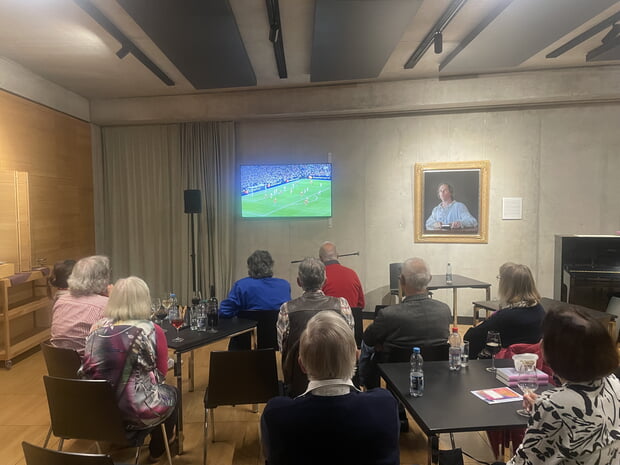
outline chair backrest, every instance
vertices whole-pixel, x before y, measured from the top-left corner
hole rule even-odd
[[[617,316],[616,323],[616,333],[615,338],[617,342],[620,335],[620,297],[612,296],[610,300],[606,309],[607,313]]]
[[[73,379],[77,379],[79,378],[77,373],[81,365],[81,359],[79,355],[75,350],[71,349],[56,347],[47,342],[40,343],[40,345],[49,375],[55,377]]]
[[[26,464],[29,465],[115,465],[112,459],[109,455],[97,454],[90,454],[63,452],[36,446],[26,442],[22,442],[22,447],[24,452]]]
[[[276,326],[279,313],[279,309],[274,310],[248,310],[240,311],[238,316],[245,319],[249,319],[257,322],[257,329],[258,349],[278,349],[277,338],[277,331]]]
[[[61,438],[82,439],[112,442],[116,444],[128,444],[124,423],[112,388],[108,381],[102,380],[93,380],[71,379],[43,376],[51,419],[51,424],[54,435]]]
[[[420,345],[420,352],[425,362],[426,361],[445,361],[449,359],[449,345],[447,342],[442,344],[425,346]],[[391,348],[387,356],[386,363],[408,362],[410,359],[413,347],[408,349],[398,348]]]
[[[357,346],[360,349],[361,345],[363,334],[363,308],[356,307],[352,307],[351,309],[354,322],[354,334]]]
[[[205,396],[205,408],[211,408],[221,405],[235,405],[264,403],[279,394],[279,387],[275,353],[274,349],[252,350],[237,351],[213,351],[210,356],[209,379],[208,386]]]

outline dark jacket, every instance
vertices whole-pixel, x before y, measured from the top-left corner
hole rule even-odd
[[[366,392],[353,391],[345,395],[328,397],[316,396],[311,393],[299,398],[275,397],[268,402],[261,419],[261,435],[269,465],[351,464],[399,465],[399,426],[397,402],[389,392],[383,389],[374,389]]]
[[[379,311],[373,323],[364,332],[363,339],[367,346],[383,345],[382,350],[387,351],[394,347],[398,348],[409,349],[417,345],[436,345],[446,342],[449,336],[449,328],[452,322],[451,312],[448,306],[444,303],[430,298],[426,295],[407,296],[402,303],[384,308]]]
[[[530,307],[510,308],[500,309],[492,314],[488,319],[476,326],[469,329],[464,335],[464,339],[470,341],[470,358],[473,359],[477,358],[480,352],[486,345],[486,336],[488,331],[492,330],[500,332],[501,344],[503,348],[518,343],[533,344],[539,341],[542,336],[542,323],[545,313],[544,308],[539,304]]]

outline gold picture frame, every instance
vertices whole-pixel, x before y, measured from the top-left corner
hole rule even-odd
[[[490,161],[476,161],[418,163],[414,165],[414,242],[459,243],[488,243],[488,214],[489,192]],[[443,200],[449,198],[449,203]]]

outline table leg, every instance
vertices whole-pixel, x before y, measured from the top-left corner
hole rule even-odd
[[[428,457],[427,461],[428,465],[434,465],[438,464],[439,460],[439,439],[438,435],[431,434],[433,435],[428,436]]]
[[[255,327],[251,332],[251,344],[252,350],[256,350],[258,349],[257,340],[257,327]],[[253,404],[252,410],[254,414],[258,412],[258,404]]]
[[[489,286],[485,288],[486,292],[486,300],[489,301],[491,300],[491,295],[490,284]]]
[[[189,384],[189,392],[193,392],[194,390],[194,377],[195,379],[194,372],[194,350],[190,351],[189,360],[188,372]]]
[[[177,434],[178,438],[179,456],[183,451],[183,413],[182,394],[183,390],[182,385],[182,357],[181,353],[177,352],[174,370],[174,374],[177,380],[177,386],[179,394],[178,401],[178,413]]]
[[[453,309],[454,325],[458,325],[458,321],[457,298],[457,287],[453,288]]]

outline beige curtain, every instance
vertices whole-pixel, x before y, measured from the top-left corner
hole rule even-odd
[[[102,129],[103,198],[103,252],[110,257],[114,279],[134,275],[141,277],[148,283],[153,296],[162,296],[165,292],[175,291],[186,302],[190,268],[188,261],[188,231],[186,218],[183,212],[183,183],[181,175],[178,124],[134,127],[111,127]]]
[[[197,260],[198,290],[202,290],[203,296],[208,293],[210,284],[215,285],[216,295],[220,300],[227,295],[232,283],[234,261],[234,213],[236,209],[235,201],[236,197],[235,170],[234,122],[204,122],[202,123],[181,123],[181,143],[182,177],[186,180],[185,189],[199,189],[201,193],[202,212],[195,215],[196,250]]]
[[[101,157],[96,157],[95,164],[100,171],[102,208],[98,210],[96,221],[99,226],[97,237],[98,250],[111,258],[114,279],[134,275],[142,277],[149,285],[152,295],[161,297],[167,292],[174,291],[182,303],[189,302],[192,296],[192,281],[190,235],[190,215],[184,213],[184,189],[197,189],[201,191],[202,213],[194,215],[199,284],[198,289],[207,295],[210,282],[215,284],[218,298],[225,296],[232,283],[233,264],[235,192],[234,122],[219,123],[197,123],[127,127],[108,127],[101,130]]]

